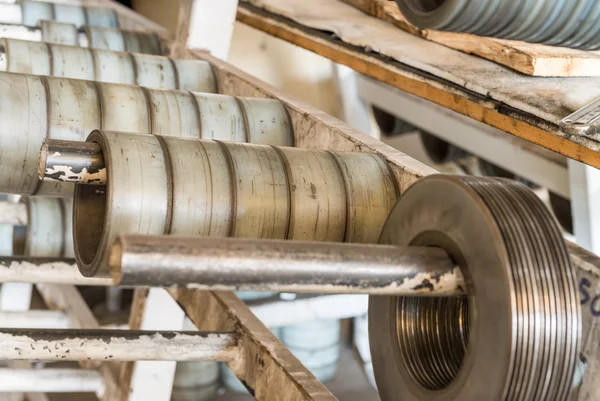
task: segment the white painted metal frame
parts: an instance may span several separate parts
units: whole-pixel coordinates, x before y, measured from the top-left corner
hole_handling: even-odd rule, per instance
[[[372,104],[404,120],[503,168],[540,185],[559,195],[572,200],[572,210],[576,240],[578,244],[591,251],[600,254],[600,210],[594,206],[600,204],[600,170],[569,159],[563,165],[540,155],[519,147],[506,140],[507,134],[491,127],[367,77],[355,73],[357,92],[360,98],[367,103]],[[355,99],[342,98],[345,108],[354,104],[354,114],[361,113]],[[351,91],[344,94],[350,96]]]
[[[535,182],[564,197],[570,197],[569,180],[569,173],[566,166],[547,159],[537,154],[517,146],[504,138],[507,134],[489,126],[397,89],[356,73],[358,94],[366,102],[374,105],[408,122],[416,127],[421,128],[482,158],[531,181]]]

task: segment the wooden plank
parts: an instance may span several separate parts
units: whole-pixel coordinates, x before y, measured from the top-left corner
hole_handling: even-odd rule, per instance
[[[358,25],[374,25],[385,32],[381,42],[403,53],[401,63],[365,51],[361,48],[349,45],[319,30],[302,25],[274,13],[263,10],[243,0],[238,9],[238,20],[262,31],[314,52],[351,68],[358,72],[422,98],[428,100],[553,151],[600,169],[600,143],[581,136],[569,136],[558,129],[558,121],[600,95],[600,85],[595,79],[557,79],[525,77],[488,61],[475,58],[430,42],[415,37],[374,18],[365,15],[351,7],[333,0],[329,3],[344,7]],[[312,16],[310,10],[318,0],[297,3],[294,10],[300,19],[305,12]],[[292,7],[291,0],[260,2],[263,7]],[[320,18],[327,27],[332,23],[341,24],[340,20],[332,22],[328,15]],[[342,13],[339,18],[351,18]],[[321,28],[334,31],[338,28]]]
[[[393,24],[409,33],[463,52],[479,56],[531,76],[550,77],[581,77],[600,76],[600,55],[595,52],[516,41],[477,36],[468,34],[445,32],[433,30],[422,30],[409,23],[401,13],[394,1],[384,0],[341,0],[369,14]]]
[[[199,330],[222,331],[237,331],[241,337],[239,341],[243,348],[238,359],[228,363],[229,367],[246,386],[251,394],[259,401],[283,400],[290,401],[338,401],[327,388],[313,376],[248,308],[248,307],[231,292],[219,292],[192,290],[170,290],[171,295],[182,307],[190,319]]]

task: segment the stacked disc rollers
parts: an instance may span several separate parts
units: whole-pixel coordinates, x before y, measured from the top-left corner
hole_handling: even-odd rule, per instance
[[[275,100],[238,98],[222,95],[153,89],[128,85],[111,84],[61,78],[5,73],[0,74],[0,137],[0,192],[29,195],[68,194],[73,189],[61,183],[38,182],[37,173],[40,150],[45,138],[83,141],[92,130],[99,128],[113,130],[164,135],[286,145],[293,145],[293,135],[287,113],[282,104]],[[16,175],[11,170],[15,166],[22,166],[22,172]]]
[[[573,375],[579,357],[580,327],[577,282],[561,232],[543,203],[523,185],[507,180],[467,177],[433,176],[418,182],[404,193],[385,225],[380,242],[388,244],[442,247],[453,257],[467,279],[469,296],[460,298],[419,298],[379,297],[370,302],[370,339],[376,378],[382,400],[412,399],[445,400],[566,400],[570,398]]]
[[[375,243],[378,239],[381,228],[398,195],[398,188],[387,162],[379,155],[364,153],[339,153],[226,142],[194,140],[146,135],[130,135],[105,131],[94,131],[87,140],[100,144],[108,174],[107,190],[95,185],[77,185],[75,194],[74,229],[76,255],[80,271],[87,276],[107,276],[110,248],[119,234],[166,234],[301,240]]]
[[[38,42],[13,39],[0,39],[0,70],[9,72],[61,77],[111,83],[131,84],[155,88],[184,90],[213,93],[217,92],[215,78],[209,63],[201,60],[181,60],[144,54],[120,52]]]
[[[80,27],[84,25],[115,28],[119,27],[118,17],[116,13],[112,8],[102,7],[86,7],[78,5],[60,4],[25,0],[18,3],[10,4],[0,4],[0,23],[22,25],[29,27],[37,27],[40,21],[47,20],[71,24]]]
[[[154,33],[126,30],[116,28],[85,26],[78,28],[72,24],[49,21],[41,21],[38,27],[32,28],[21,25],[0,25],[0,37],[59,44],[86,47],[105,50],[120,51],[159,55],[165,54],[168,48],[166,43]]]
[[[395,0],[407,20],[421,29],[425,28],[456,32],[463,32],[486,36],[591,50],[600,48],[600,28],[597,23],[600,13],[600,3],[592,0],[567,1],[547,0],[434,0]]]
[[[16,243],[19,239],[19,235],[15,233],[13,252],[14,256],[43,257],[53,257],[74,258],[72,220],[72,199],[68,198],[36,197],[24,197],[21,201],[26,205],[27,215],[27,223],[26,227],[15,226],[15,231],[21,231],[25,232],[22,245]]]

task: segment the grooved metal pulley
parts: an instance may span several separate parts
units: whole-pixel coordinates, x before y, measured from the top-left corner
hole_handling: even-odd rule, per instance
[[[582,49],[593,50],[600,48],[600,27],[597,22],[600,15],[600,2],[593,0],[395,0],[400,9],[409,22],[423,29],[435,29],[445,31],[470,33],[482,36],[487,36]]]

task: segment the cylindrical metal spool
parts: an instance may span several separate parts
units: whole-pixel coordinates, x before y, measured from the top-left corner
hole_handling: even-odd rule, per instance
[[[168,45],[154,33],[147,32],[123,30],[115,28],[109,28],[85,26],[79,31],[75,25],[67,23],[60,23],[53,21],[40,21],[39,27],[31,28],[20,25],[0,25],[0,37],[7,38],[51,43],[63,45],[78,46],[103,50],[121,51],[159,55],[167,54]]]
[[[280,102],[275,113],[269,99],[254,99],[251,102],[240,97],[239,101],[245,116],[247,128],[247,142],[252,143],[267,143],[279,146],[293,146],[293,142],[288,137],[280,135],[280,132],[292,132],[291,124],[284,106]]]
[[[219,379],[220,374],[218,362],[179,362],[176,368],[172,393],[171,397],[171,401],[208,401],[214,398],[220,386]]]
[[[453,144],[445,141],[429,133],[421,131],[420,136],[421,142],[428,157],[436,164],[443,164],[451,162],[456,162],[469,156],[469,153]]]
[[[173,383],[173,388],[171,397],[171,401],[205,401],[212,400],[216,394],[220,386],[219,379],[220,374],[218,362],[178,362],[176,368]],[[189,319],[185,319],[183,327],[183,331],[196,331],[197,329]]]
[[[323,151],[298,150],[246,144],[192,140],[169,137],[142,136],[96,131],[87,140],[101,144],[108,175],[108,186],[77,185],[75,199],[75,221],[76,253],[80,269],[85,276],[108,275],[108,259],[111,246],[118,234],[170,234],[258,238],[319,240],[323,238],[344,238],[357,242],[375,242],[387,215],[397,197],[396,184],[384,160],[377,155],[342,153],[327,155]],[[151,159],[152,163],[132,162],[145,155],[131,155],[147,147],[149,142],[155,152],[160,144],[162,154]],[[307,196],[307,188],[320,200],[331,203],[331,207],[315,205],[290,209],[290,205],[300,205]],[[318,177],[313,184],[295,191],[290,183],[313,178],[312,174]],[[315,173],[306,173],[307,163],[319,159],[326,161],[315,168]],[[306,217],[317,226],[310,230],[299,227],[297,222]],[[300,157],[303,151],[307,162],[289,161],[288,156]],[[323,218],[313,220],[314,209],[323,211]],[[291,219],[296,221],[296,229],[289,231]],[[319,177],[319,167],[325,174],[325,179]],[[140,141],[137,151],[131,142]],[[353,196],[348,197],[342,186]],[[120,202],[128,202],[129,206],[122,206]],[[123,224],[131,220],[136,224]],[[333,193],[323,195],[331,189]]]
[[[158,55],[162,55],[166,53],[166,46],[156,34],[137,31],[122,30],[115,28],[105,28],[85,26],[79,31],[78,41],[80,46],[98,49]]]
[[[345,183],[335,158],[329,151],[315,151],[307,152],[301,149],[291,148],[280,148],[287,169],[291,195],[291,208],[288,238],[298,240],[333,241],[339,242],[343,241],[346,233],[347,200]]]
[[[336,374],[341,351],[340,336],[340,320],[324,320],[300,324],[299,325],[287,326],[281,328],[281,340],[288,348],[300,361],[305,366],[306,366],[317,379],[324,382],[331,380]]]
[[[346,185],[347,217],[345,235],[345,242],[368,243],[374,243],[378,241],[381,228],[385,222],[399,195],[399,189],[389,166],[384,159],[375,154],[357,153],[332,153],[339,164]]]
[[[234,237],[259,238],[286,238],[288,230],[290,203],[287,178],[283,162],[274,148],[265,146],[251,146],[234,143],[223,143],[231,164],[232,176],[232,187],[235,207],[230,235]],[[262,204],[260,208],[255,207],[257,200]]]
[[[210,64],[201,60],[175,60],[160,56],[104,50],[12,39],[0,39],[0,71],[89,80],[112,83],[131,84],[156,88],[186,90],[211,93],[216,92],[216,82]]]
[[[55,257],[74,258],[72,227],[72,199],[62,198],[34,197],[25,197],[20,201],[25,203],[27,208],[28,222],[26,229],[25,246],[23,255],[33,257]]]
[[[0,91],[3,95],[0,101],[0,192],[44,195],[51,189],[54,196],[57,190],[45,181],[41,185],[35,177],[42,144],[45,138],[83,141],[92,130],[98,128],[139,133],[154,132],[158,134],[200,138],[220,138],[228,140],[246,140],[246,128],[243,115],[235,98],[229,96],[161,90],[149,90],[141,87],[50,77],[1,73]],[[279,101],[260,99],[263,108],[263,118],[270,118],[264,105],[266,101],[272,106],[271,118],[278,118],[281,114]],[[293,137],[287,123],[280,134],[282,142],[293,142]],[[61,183],[65,196],[73,188]],[[23,169],[16,174],[12,170],[15,166]],[[259,99],[246,99],[247,105]],[[234,108],[220,106],[235,104]]]
[[[578,362],[581,328],[577,282],[562,235],[542,202],[523,185],[511,181],[469,177],[431,176],[418,182],[405,192],[391,214],[382,233],[380,243],[400,245],[440,246],[450,254],[467,279],[469,297],[423,299],[373,296],[369,304],[370,341],[377,384],[382,400],[513,400],[528,401],[569,399],[575,368]]]
[[[53,21],[41,21],[39,24],[39,29],[30,29],[31,32],[39,33],[40,37],[32,38],[21,36],[17,34],[13,35],[5,35],[2,37],[26,40],[44,41],[45,42],[65,45],[84,46],[83,44],[79,43],[77,26],[72,24],[60,23]]]
[[[576,1],[537,0],[519,1],[514,0],[496,1],[476,0],[472,1],[456,0],[395,0],[409,22],[423,29],[433,29],[456,32],[465,32],[483,36],[490,36],[506,39],[521,40],[584,49],[598,49],[600,45],[600,31],[596,22],[600,13],[600,6],[597,1],[588,0]]]
[[[0,4],[0,23],[5,24],[12,24],[23,25],[29,27],[37,27],[40,21],[45,20],[51,20],[56,22],[73,24],[79,27],[85,25],[117,28],[119,24],[118,18],[116,12],[112,9],[107,7],[103,8],[97,7],[86,7],[75,5],[58,4],[25,0],[14,4]]]

